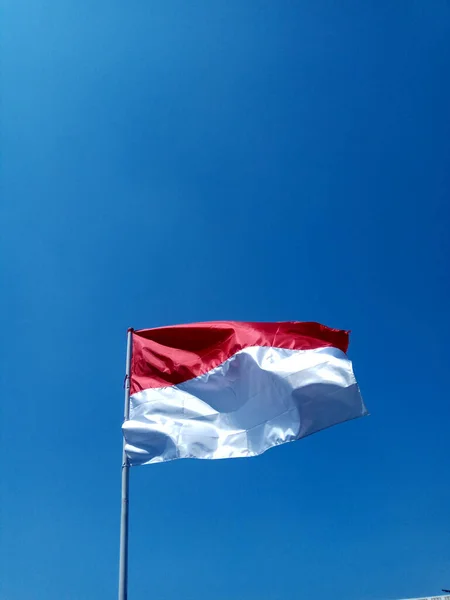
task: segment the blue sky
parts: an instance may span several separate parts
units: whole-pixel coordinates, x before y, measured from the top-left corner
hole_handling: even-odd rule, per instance
[[[314,320],[353,331],[350,353],[371,416],[273,450],[253,460],[183,461],[134,469],[131,474],[130,600],[154,598],[161,600],[278,600],[285,597],[385,600],[436,593],[450,585],[449,319],[450,65],[450,4],[446,1],[217,0],[77,1],[7,0],[2,18],[1,197],[2,344],[0,596],[8,600],[105,600],[116,596],[119,528],[122,398],[126,329],[213,319],[260,320]]]

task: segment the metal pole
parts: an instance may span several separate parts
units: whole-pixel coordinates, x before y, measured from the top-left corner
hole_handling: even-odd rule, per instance
[[[127,600],[128,578],[128,514],[129,472],[129,462],[125,450],[125,439],[123,443],[122,470],[121,514],[120,545],[119,576],[119,589],[118,596],[119,600]],[[133,329],[128,329],[127,338],[126,368],[125,387],[124,421],[129,420],[130,377],[131,371],[132,339]]]

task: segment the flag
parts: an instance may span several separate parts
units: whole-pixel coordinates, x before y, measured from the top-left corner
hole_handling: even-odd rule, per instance
[[[130,415],[123,425],[126,454],[131,465],[140,465],[182,458],[213,459],[256,456],[277,445],[296,440],[334,425],[367,414],[353,371],[351,362],[346,355],[349,336],[348,332],[329,328],[317,323],[305,322],[258,323],[222,321],[133,331],[130,388]]]

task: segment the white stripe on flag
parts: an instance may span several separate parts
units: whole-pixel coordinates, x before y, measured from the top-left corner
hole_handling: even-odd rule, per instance
[[[131,395],[130,420],[123,425],[127,454],[132,465],[161,462],[179,458],[213,459],[256,456],[274,446],[301,438],[336,424],[367,414],[353,372],[351,362],[343,351],[330,347],[307,350],[295,350],[257,346],[243,349],[217,367],[200,376],[177,385],[143,390]]]

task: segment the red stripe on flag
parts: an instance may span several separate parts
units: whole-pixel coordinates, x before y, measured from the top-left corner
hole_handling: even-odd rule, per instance
[[[224,321],[213,322],[198,323],[135,331],[133,335],[133,344],[131,378],[131,395],[144,389],[176,385],[206,373],[221,364],[239,351],[247,347],[258,346],[303,350],[314,349],[331,346],[347,352],[349,335],[347,331],[332,329],[317,323],[309,322],[291,322],[259,323]]]

